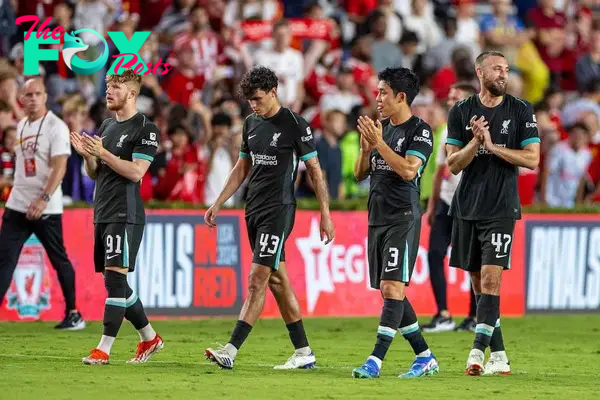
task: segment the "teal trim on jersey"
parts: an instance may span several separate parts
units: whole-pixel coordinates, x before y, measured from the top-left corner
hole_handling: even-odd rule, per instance
[[[317,151],[313,151],[313,152],[306,154],[300,157],[300,158],[302,161],[306,161],[318,155]]]
[[[124,237],[123,254],[123,267],[129,268],[129,254],[128,241],[127,228],[126,228]]]
[[[533,138],[526,139],[521,142],[520,146],[523,148],[532,143],[540,143],[541,141],[539,137],[531,137]]]
[[[500,319],[498,318],[495,325],[495,328],[499,328],[500,326]]]
[[[281,241],[280,242],[276,255],[274,266],[273,268],[276,270],[278,270],[280,261],[281,254],[281,250],[282,251],[285,238],[285,233],[282,233]]]
[[[409,242],[405,241],[405,250],[403,260],[402,283],[403,282],[408,283],[409,279],[409,262],[408,257],[409,259],[408,247],[408,243]]]
[[[418,157],[423,160],[424,165],[427,161],[427,157],[425,157],[425,155],[418,151],[414,150],[408,150],[406,153],[407,157],[408,155],[412,155]]]
[[[240,151],[239,154],[239,158],[249,158],[249,155],[247,153],[243,152]]]
[[[122,298],[123,299],[111,298],[107,298],[105,301],[105,305],[111,305],[113,306],[126,308],[126,299]]]
[[[451,138],[447,138],[446,141],[447,144],[456,145],[454,146],[464,147],[464,143],[462,141],[455,139]]]
[[[134,290],[132,294],[126,301],[126,303],[125,305],[127,309],[137,302],[138,298],[138,296],[136,292]]]
[[[132,156],[133,159],[141,159],[146,160],[151,162],[153,161],[153,157],[149,155],[141,153],[133,153]]]

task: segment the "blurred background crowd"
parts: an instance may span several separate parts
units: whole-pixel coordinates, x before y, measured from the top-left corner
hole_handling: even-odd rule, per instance
[[[282,104],[305,116],[315,131],[319,157],[333,199],[341,200],[366,195],[369,181],[359,184],[353,178],[353,166],[360,150],[356,122],[359,115],[376,117],[375,102],[378,71],[387,66],[411,67],[420,78],[421,90],[413,105],[413,112],[430,124],[438,136],[444,129],[448,111],[445,103],[451,86],[459,81],[478,85],[473,62],[481,50],[495,49],[504,52],[511,67],[508,92],[534,103],[543,152],[538,170],[522,170],[519,181],[520,201],[525,205],[537,203],[570,208],[578,203],[600,201],[600,0],[313,0],[0,0],[0,202],[8,198],[14,166],[13,150],[17,139],[16,121],[24,117],[19,101],[20,89],[25,80],[23,35],[30,25],[15,26],[15,17],[36,14],[42,21],[51,16],[50,29],[59,25],[69,32],[86,27],[104,34],[108,31],[122,31],[130,39],[135,31],[152,31],[139,53],[145,62],[167,62],[173,67],[165,76],[145,75],[137,107],[161,128],[162,139],[157,158],[141,184],[144,200],[180,200],[209,205],[215,200],[238,156],[243,120],[250,110],[237,94],[237,84],[243,73],[257,63],[274,69],[280,80],[278,92]],[[39,73],[45,77],[49,108],[63,118],[71,129],[94,134],[109,113],[105,107],[105,69],[93,75],[76,75],[60,60],[40,63]],[[86,176],[79,155],[72,154],[63,186],[65,201],[92,201],[94,182]],[[104,49],[99,38],[84,33],[79,36],[90,46],[84,56],[94,60]],[[301,168],[297,180],[297,197],[314,197],[312,184]],[[431,158],[422,181],[422,200],[431,196],[435,154]],[[226,205],[242,204],[242,189]],[[110,55],[119,54],[113,43],[108,39]]]

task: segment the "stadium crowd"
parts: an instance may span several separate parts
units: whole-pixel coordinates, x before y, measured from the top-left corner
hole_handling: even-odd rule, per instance
[[[0,202],[8,199],[14,168],[14,147],[18,139],[15,123],[23,117],[19,91],[24,82],[24,34],[30,25],[15,25],[16,16],[37,15],[41,22],[50,17],[49,29],[60,25],[68,32],[87,27],[98,32],[121,31],[129,38],[137,31],[152,31],[139,53],[145,62],[167,62],[173,67],[165,76],[145,74],[137,108],[159,125],[162,136],[159,153],[141,184],[144,200],[182,200],[199,204],[213,204],[238,156],[244,119],[250,109],[237,95],[237,85],[242,74],[257,63],[274,69],[280,80],[278,94],[282,104],[305,116],[316,133],[318,154],[332,198],[341,200],[365,195],[369,186],[355,181],[353,168],[360,149],[356,121],[359,115],[376,116],[377,71],[396,64],[413,69],[420,78],[421,90],[413,105],[413,112],[434,127],[434,140],[445,128],[447,113],[445,102],[452,85],[458,82],[478,85],[473,61],[481,50],[494,49],[504,52],[511,66],[509,92],[534,104],[543,153],[538,169],[521,171],[519,188],[522,205],[538,203],[564,207],[586,202],[600,202],[600,1],[596,0],[445,0],[77,0],[2,0],[0,4]],[[66,66],[61,54],[58,61],[42,61],[39,72],[45,78],[49,107],[74,130],[94,134],[109,113],[105,106],[105,75],[109,65],[94,75],[77,75]],[[73,151],[62,187],[66,201],[92,201],[95,182],[87,177],[78,154]],[[431,196],[436,158],[432,155],[421,184],[423,201]],[[98,37],[84,33],[79,36],[89,47],[85,56],[96,59],[105,49]],[[297,197],[315,196],[306,172],[300,169],[297,181]],[[243,203],[243,190],[228,202],[228,206]],[[111,57],[120,52],[107,40]]]

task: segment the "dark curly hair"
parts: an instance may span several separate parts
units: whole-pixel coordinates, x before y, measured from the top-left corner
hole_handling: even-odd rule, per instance
[[[400,92],[405,92],[407,104],[410,106],[419,92],[420,88],[419,80],[415,74],[410,69],[401,67],[388,67],[378,73],[378,79],[388,84],[393,91],[394,95],[396,95]]]
[[[257,66],[246,73],[243,77],[240,83],[239,92],[240,96],[246,99],[250,99],[258,90],[262,90],[266,92],[278,87],[278,79],[274,71],[264,66]]]

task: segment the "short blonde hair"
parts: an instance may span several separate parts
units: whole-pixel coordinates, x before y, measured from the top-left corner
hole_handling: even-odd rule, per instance
[[[87,105],[84,99],[80,95],[76,95],[66,100],[63,104],[62,113],[64,115],[70,115],[78,113],[87,113],[88,109]]]
[[[141,88],[142,76],[134,73],[134,70],[131,68],[126,68],[123,73],[119,75],[115,75],[107,74],[106,83],[108,84],[115,83],[122,84],[126,84],[132,87],[136,90],[136,94],[139,94],[140,88]]]

